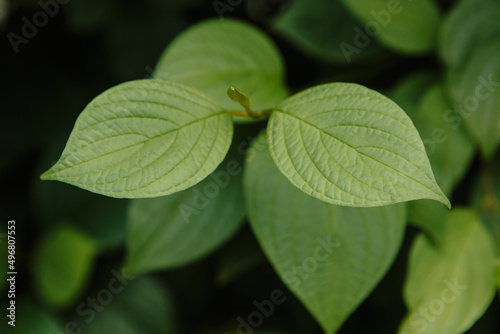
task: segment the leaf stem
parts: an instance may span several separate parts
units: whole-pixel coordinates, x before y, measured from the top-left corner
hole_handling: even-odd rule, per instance
[[[270,109],[266,109],[261,111],[255,112],[253,111],[249,108],[245,108],[246,112],[231,110],[227,110],[226,112],[232,115],[236,116],[249,117],[255,119],[267,117],[269,117],[271,114],[275,109],[274,108]]]

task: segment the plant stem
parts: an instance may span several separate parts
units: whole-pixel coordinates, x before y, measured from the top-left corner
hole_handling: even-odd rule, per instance
[[[261,118],[264,117],[269,117],[270,115],[274,110],[275,109],[266,109],[261,111],[255,112],[254,112],[249,108],[245,108],[246,112],[230,110],[227,110],[227,114],[228,113],[235,116],[249,117],[255,119]]]

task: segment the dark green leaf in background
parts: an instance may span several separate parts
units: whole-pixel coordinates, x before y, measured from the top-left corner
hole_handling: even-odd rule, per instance
[[[36,250],[36,254],[33,273],[34,273],[33,279],[38,293],[44,303],[54,307],[64,307],[71,303],[79,296],[86,286],[94,264],[94,259],[97,254],[96,242],[70,225],[64,224],[57,227],[46,235],[40,242]]]
[[[399,1],[389,0],[340,0],[356,16],[366,25],[362,26],[366,33],[374,35],[380,42],[393,49],[402,53],[417,54],[428,52],[434,48],[437,30],[440,17],[439,9],[433,0],[420,0],[416,1],[408,0]]]
[[[454,118],[465,123],[468,129],[481,148],[483,155],[488,158],[492,158],[500,142],[500,114],[498,106],[500,102],[500,39],[497,35],[500,31],[500,2],[493,0],[484,0],[478,1],[462,0],[450,13],[442,25],[440,33],[440,53],[447,66],[449,92],[454,101]]]
[[[25,297],[16,297],[16,315],[15,328],[8,325],[5,317],[0,325],[0,329],[2,333],[9,334],[11,333],[16,334],[37,334],[44,333],[51,334],[57,334],[64,333],[65,329],[62,325],[60,320],[56,318],[46,310],[36,304],[31,300]]]
[[[428,72],[411,74],[397,85],[390,96],[403,108],[412,120],[422,139],[437,182],[445,194],[450,195],[453,188],[462,178],[466,172],[473,157],[474,147],[469,138],[464,134],[463,129],[457,126],[455,119],[449,119],[452,107],[445,94],[442,85],[435,83],[435,76]],[[430,235],[433,241],[438,242],[442,234],[444,218],[448,210],[437,202],[427,200],[410,201],[408,213],[410,222],[421,228]]]
[[[164,285],[148,277],[138,277],[131,280],[121,293],[114,295],[110,304],[105,306],[102,312],[95,313],[95,318],[87,325],[82,325],[83,333],[94,334],[107,334],[111,333],[130,334],[177,334],[174,307],[171,295]]]
[[[242,163],[232,157],[223,161],[219,167],[203,181],[191,188],[168,196],[151,199],[137,199],[130,202],[127,221],[127,240],[128,256],[126,264],[127,271],[134,274],[161,269],[169,269],[186,264],[206,255],[231,237],[241,225],[245,212],[242,190]]]
[[[320,0],[295,0],[281,13],[275,19],[273,23],[274,29],[297,46],[299,50],[323,61],[341,64],[347,64],[362,60],[369,59],[382,53],[381,48],[376,40],[363,37],[364,31],[362,26],[344,6],[337,0],[328,1]]]
[[[500,143],[500,38],[497,37],[483,44],[479,45],[475,51],[464,65],[450,70],[449,77],[449,84],[452,95],[456,103],[455,117],[461,117],[472,135],[476,140],[480,147],[484,156],[488,158],[492,158]]]

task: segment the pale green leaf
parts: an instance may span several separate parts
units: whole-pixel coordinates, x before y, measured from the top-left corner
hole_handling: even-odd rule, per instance
[[[154,73],[154,77],[180,82],[203,91],[214,98],[229,110],[242,109],[237,103],[228,98],[226,92],[229,87],[233,86],[246,93],[251,94],[252,108],[256,111],[275,107],[286,98],[288,94],[284,84],[284,71],[282,59],[277,49],[269,38],[259,30],[243,22],[230,19],[219,20],[213,19],[196,24],[178,36],[168,47],[161,56]],[[248,118],[236,117],[237,120],[251,120]]]
[[[405,206],[401,204],[376,208],[354,208],[335,206],[316,199],[296,189],[277,169],[269,153],[265,137],[261,136],[251,147],[245,171],[244,184],[248,212],[252,228],[266,255],[283,281],[302,302],[321,325],[326,333],[334,333],[369,294],[386,272],[398,252],[405,228]]]
[[[439,9],[433,0],[404,1],[392,0],[341,0],[352,12],[356,16],[364,23],[359,25],[368,38],[376,37],[385,45],[397,51],[411,54],[428,52],[433,49],[440,17]]]
[[[74,301],[84,289],[86,285],[92,269],[94,259],[97,253],[96,242],[78,230],[68,225],[60,225],[55,230],[51,231],[42,239],[35,252],[34,273],[33,277],[38,293],[45,303],[55,307],[63,307]]]
[[[268,127],[268,137],[271,155],[281,171],[294,185],[308,194],[324,201],[338,205],[368,207],[384,205],[417,199],[433,199],[450,206],[449,201],[436,183],[422,142],[417,131],[410,119],[399,106],[379,93],[359,85],[342,83],[320,85],[304,91],[285,100],[271,116]]]
[[[242,191],[242,163],[230,157],[224,161],[212,174],[194,187],[169,196],[152,199],[142,199],[132,200],[129,205],[127,221],[127,240],[128,256],[126,264],[126,271],[135,274],[161,269],[168,269],[189,263],[207,255],[232,236],[241,225],[245,214],[244,201]]]
[[[363,40],[363,45],[359,45],[360,34],[358,29],[364,29],[353,16],[339,1],[309,0],[294,0],[286,10],[275,18],[273,24],[275,30],[296,45],[300,51],[328,62],[344,64],[372,58],[383,53],[379,43],[372,39]]]
[[[220,105],[199,92],[180,84],[167,81],[150,79],[128,82],[112,88],[97,97],[87,106],[78,119],[60,159],[50,170],[43,174],[41,178],[45,180],[59,180],[93,192],[113,197],[140,198],[164,196],[190,187],[201,181],[212,172],[223,159],[230,145],[233,129],[230,115],[226,113]]]
[[[429,241],[424,235],[417,236],[410,252],[409,267],[404,289],[405,301],[409,309],[409,313],[400,327],[399,333],[409,334],[414,333],[424,334],[447,333],[447,334],[462,333],[472,326],[476,320],[480,318],[491,302],[495,294],[496,288],[494,272],[495,262],[495,247],[492,239],[488,231],[472,210],[459,209],[450,212],[446,218],[442,244],[438,246]]]

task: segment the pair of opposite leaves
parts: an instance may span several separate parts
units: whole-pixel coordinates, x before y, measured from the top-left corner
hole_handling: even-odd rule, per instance
[[[377,92],[356,84],[334,83],[313,87],[288,98],[281,98],[283,91],[274,81],[282,81],[281,65],[273,45],[259,32],[241,23],[228,20],[202,24],[172,43],[170,55],[177,53],[187,65],[192,59],[186,56],[193,42],[204,41],[208,50],[218,50],[214,43],[227,47],[217,66],[213,66],[213,72],[224,71],[227,77],[226,88],[235,83],[245,85],[245,79],[259,86],[259,79],[276,92],[274,101],[282,101],[277,107],[273,105],[267,129],[267,135],[271,156],[281,172],[298,188],[312,196],[329,203],[347,206],[371,207],[424,198],[437,200],[449,206],[449,201],[436,183],[421,139],[411,120],[399,106]],[[48,180],[59,180],[99,194],[120,198],[144,198],[168,195],[193,186],[208,176],[223,160],[230,146],[233,130],[233,118],[228,112],[227,101],[219,101],[221,82],[205,81],[218,89],[212,94],[206,94],[207,89],[196,89],[180,83],[161,79],[148,79],[128,82],[109,89],[94,99],[80,115],[59,161],[40,178]],[[249,54],[238,48],[238,43],[249,43],[249,39],[262,44],[261,50],[266,50],[276,62],[267,69],[263,59],[248,58]],[[261,106],[259,96],[268,103],[274,99],[267,97],[269,92],[255,92],[257,106]],[[214,58],[206,57],[205,62],[211,63]],[[231,45],[236,48],[227,53]],[[208,40],[213,34],[216,40]]]

